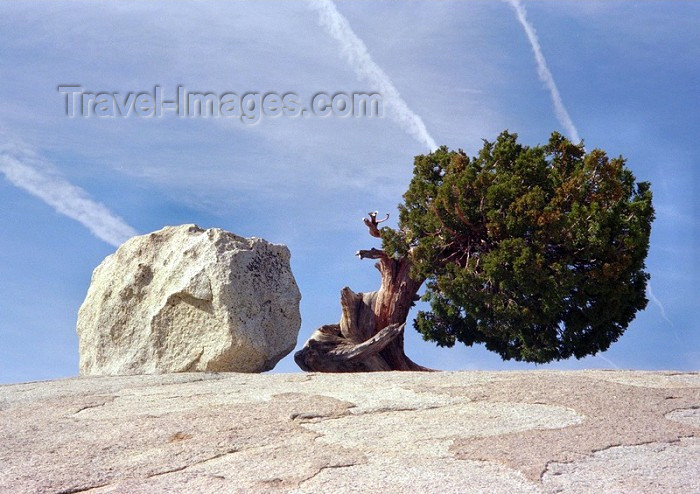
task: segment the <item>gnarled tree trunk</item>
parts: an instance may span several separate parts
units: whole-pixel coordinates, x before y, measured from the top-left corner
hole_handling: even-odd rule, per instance
[[[315,331],[302,349],[294,354],[295,361],[304,371],[327,372],[353,372],[403,370],[414,371],[426,371],[430,370],[413,362],[405,355],[403,331],[410,309],[418,299],[417,293],[423,281],[410,278],[410,262],[407,258],[393,259],[380,250],[374,249],[362,250],[356,254],[361,258],[378,259],[376,266],[381,274],[381,288],[377,291],[366,293],[356,293],[347,287],[341,289],[340,299],[342,314],[339,324],[325,325]],[[365,220],[372,236],[379,236],[376,213],[370,213],[370,220]]]

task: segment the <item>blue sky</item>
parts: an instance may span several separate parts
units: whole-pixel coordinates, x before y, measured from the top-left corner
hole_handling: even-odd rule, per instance
[[[518,133],[523,143],[534,145],[546,142],[551,131],[578,132],[588,149],[601,148],[613,156],[623,154],[639,180],[651,180],[657,214],[647,263],[655,301],[639,314],[623,337],[601,356],[537,366],[556,369],[615,368],[699,370],[700,366],[698,303],[700,204],[697,158],[700,154],[700,30],[700,2],[523,2],[551,79],[543,78],[525,28],[508,2],[337,2],[334,7],[347,23],[340,25],[319,7],[305,2],[216,3],[212,2],[3,2],[0,10],[0,384],[74,376],[79,368],[75,320],[94,268],[131,232],[146,233],[170,224],[196,223],[289,245],[293,270],[302,293],[300,346],[317,326],[339,320],[338,290],[347,285],[359,292],[379,287],[373,263],[354,258],[355,250],[378,246],[359,219],[369,210],[394,213],[411,176],[413,156],[427,151],[425,134],[442,144],[476,153],[483,138],[494,139],[504,128]],[[405,108],[392,99],[383,118],[263,118],[254,126],[229,118],[177,118],[173,113],[159,118],[68,118],[58,85],[76,84],[95,92],[142,92],[159,85],[169,98],[180,84],[192,91],[297,93],[304,102],[316,92],[397,91]],[[418,363],[441,369],[530,369],[535,365],[507,362],[479,347],[436,348],[408,328],[406,351]],[[274,371],[298,372],[290,354]],[[563,103],[558,112],[551,97],[555,86]],[[426,132],[412,130],[406,120],[423,123]]]

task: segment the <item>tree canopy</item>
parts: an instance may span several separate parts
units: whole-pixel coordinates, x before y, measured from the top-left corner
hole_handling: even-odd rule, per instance
[[[609,158],[603,150],[585,151],[582,144],[574,144],[555,131],[546,145],[530,147],[517,143],[517,134],[504,132],[493,142],[485,141],[477,156],[470,158],[462,150],[452,151],[444,146],[429,154],[415,157],[413,177],[400,208],[398,229],[382,228],[383,250],[391,257],[411,260],[411,278],[427,282],[423,299],[430,303],[431,311],[420,311],[413,325],[425,338],[442,346],[481,343],[504,358],[542,363],[574,356],[579,358],[605,350],[624,333],[637,311],[646,307],[646,284],[649,276],[644,267],[654,213],[649,182],[636,182],[623,157]]]

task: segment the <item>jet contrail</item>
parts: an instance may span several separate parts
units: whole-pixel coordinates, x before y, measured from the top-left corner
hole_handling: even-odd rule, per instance
[[[613,361],[606,357],[600,354],[599,354],[595,356],[601,359],[616,369],[620,370],[620,367],[613,362]]]
[[[375,88],[380,91],[387,107],[387,115],[398,124],[401,128],[431,151],[435,150],[437,146],[434,140],[427,130],[421,118],[409,108],[388,76],[372,59],[364,43],[352,30],[347,20],[337,9],[332,0],[312,0],[308,3],[318,12],[320,24],[328,34],[337,40],[340,44],[342,55],[354,70],[359,79],[369,82]]]
[[[540,79],[546,86],[549,90],[554,107],[556,117],[574,143],[580,143],[579,134],[570,117],[563,103],[559,92],[554,80],[553,76],[548,67],[533,26],[527,21],[525,8],[520,0],[506,0],[513,8],[519,21],[523,28],[530,42],[538,69],[538,75]]]
[[[111,212],[106,206],[93,200],[83,189],[72,184],[51,170],[47,163],[42,161],[30,148],[19,144],[5,144],[0,147],[0,170],[11,183],[37,197],[52,207],[59,213],[78,221],[86,227],[98,238],[114,246],[119,246],[130,237],[137,235],[137,231]]]
[[[661,302],[655,295],[652,289],[650,281],[647,284],[647,294],[651,300],[660,310],[662,318],[667,322],[674,328],[674,323],[668,318],[666,314],[665,309]]]

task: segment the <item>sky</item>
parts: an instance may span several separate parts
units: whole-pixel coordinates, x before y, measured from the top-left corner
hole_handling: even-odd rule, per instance
[[[442,144],[475,155],[484,139],[493,140],[503,129],[518,133],[524,145],[544,144],[554,129],[612,156],[623,155],[639,181],[651,181],[656,212],[647,267],[651,276],[648,306],[609,350],[594,356],[540,365],[507,361],[479,346],[440,348],[406,327],[406,353],[421,365],[448,370],[584,369],[593,368],[700,370],[699,294],[700,206],[698,163],[700,152],[700,30],[700,2],[521,2],[516,0],[477,2],[199,2],[0,2],[0,384],[71,377],[78,374],[77,312],[85,296],[93,269],[125,239],[170,225],[194,223],[290,246],[292,269],[302,294],[299,349],[317,327],[340,320],[339,290],[347,285],[357,292],[378,289],[379,280],[371,261],[355,258],[356,250],[379,246],[360,220],[369,210],[391,215],[388,225],[395,226],[397,206],[411,178],[413,157]],[[191,92],[296,94],[305,108],[316,93],[380,93],[384,102],[382,117],[262,115],[256,123],[237,117],[186,117],[167,110],[160,116],[98,116],[67,116],[66,96],[58,86],[78,86],[91,93],[152,93],[158,85],[166,100],[173,100],[180,86]],[[272,372],[300,372],[289,354]]]

